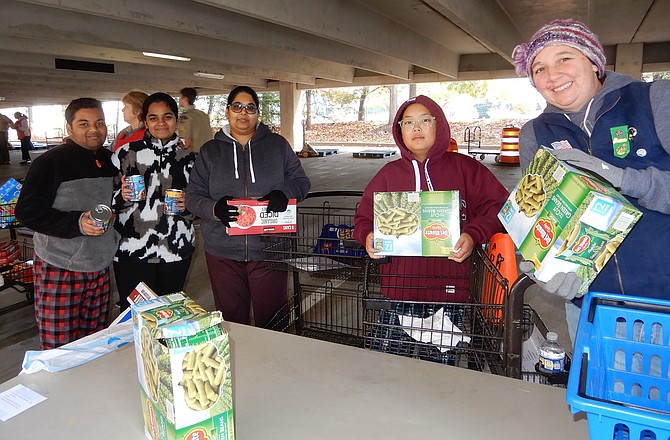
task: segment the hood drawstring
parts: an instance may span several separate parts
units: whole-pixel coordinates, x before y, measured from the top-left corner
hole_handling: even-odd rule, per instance
[[[587,119],[589,115],[591,106],[593,102],[594,98],[592,98],[589,102],[586,109],[581,126],[586,132],[590,139],[592,133],[589,129],[587,125]],[[564,113],[565,117],[572,122],[570,117],[566,114]]]
[[[248,143],[249,157],[249,163],[251,178],[251,184],[255,183],[255,176],[253,164],[252,155],[252,146],[251,141],[250,139]]]
[[[235,175],[235,179],[239,179],[238,161],[237,152],[237,142],[233,140],[232,143],[234,150],[233,155],[234,159]],[[251,182],[255,184],[255,175],[251,151],[251,140],[248,144],[249,158],[249,163],[251,178]]]
[[[427,158],[424,164],[424,170],[425,178],[426,178],[429,191],[434,191],[434,186],[433,188],[432,182],[430,176],[428,172],[427,166],[430,159],[431,158]]]
[[[415,191],[420,191],[420,174],[419,170],[418,163],[416,160],[412,160],[413,170],[414,168],[415,186]]]
[[[238,165],[237,152],[237,145],[235,141],[232,142],[234,150],[233,154],[234,158],[235,176],[236,179],[239,179]]]
[[[412,163],[414,171],[415,183],[415,191],[417,192],[421,191],[420,177],[420,173],[418,161],[414,159]],[[435,191],[427,168],[428,161],[431,160],[427,158],[423,166],[424,168],[424,175],[426,179],[429,191]]]
[[[251,182],[255,184],[255,175],[251,151],[251,140],[248,144],[249,158],[249,163],[251,178]],[[233,154],[234,158],[235,176],[236,179],[239,179],[238,163],[237,152],[237,142],[234,141],[232,142],[234,150]]]

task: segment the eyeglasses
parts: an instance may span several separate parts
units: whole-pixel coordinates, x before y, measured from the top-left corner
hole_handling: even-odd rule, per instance
[[[415,120],[407,119],[399,121],[398,123],[401,129],[413,129],[416,125],[420,128],[428,128],[432,127],[434,120],[435,122],[435,117],[423,117]]]
[[[236,102],[227,106],[235,113],[241,113],[243,109],[249,114],[254,114],[256,113],[258,109],[256,105],[252,103],[246,104],[242,104],[238,102]]]

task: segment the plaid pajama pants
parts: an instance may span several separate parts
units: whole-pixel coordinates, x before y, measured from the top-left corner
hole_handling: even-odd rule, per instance
[[[41,346],[43,350],[55,348],[106,328],[110,304],[110,281],[108,268],[97,272],[76,272],[63,269],[50,265],[34,254],[34,271],[35,313],[39,331]]]

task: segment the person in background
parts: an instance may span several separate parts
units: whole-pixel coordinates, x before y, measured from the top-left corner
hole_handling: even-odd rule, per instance
[[[34,231],[34,277],[35,311],[42,349],[51,349],[104,329],[107,324],[110,301],[110,288],[109,267],[118,246],[119,235],[114,229],[100,226],[91,218],[91,210],[100,204],[110,205],[114,187],[114,180],[118,178],[118,171],[111,161],[111,152],[103,147],[107,132],[101,101],[91,98],[80,98],[72,101],[65,110],[66,128],[69,137],[65,143],[47,151],[38,157],[27,172],[16,208],[16,216],[22,224]]]
[[[120,131],[115,139],[110,146],[113,153],[124,144],[143,139],[146,130],[142,116],[142,107],[144,100],[149,96],[145,93],[140,91],[129,91],[122,99],[123,107],[122,111],[124,121],[130,125]]]
[[[229,236],[226,228],[237,219],[237,209],[227,204],[231,198],[250,197],[268,201],[267,211],[280,212],[286,211],[289,198],[304,199],[309,191],[310,183],[292,147],[283,136],[272,133],[267,125],[259,121],[259,100],[255,91],[248,86],[238,86],[228,94],[226,115],[229,123],[204,145],[194,167],[186,197],[187,208],[202,219],[201,228],[209,276],[217,309],[221,311],[227,321],[250,324],[250,312],[253,307],[254,325],[264,328],[287,301],[287,272],[266,268],[263,259],[264,244],[259,235]]]
[[[401,328],[398,315],[409,315],[426,318],[441,308],[441,303],[461,303],[469,301],[470,257],[476,244],[488,243],[493,234],[502,230],[497,214],[508,196],[508,191],[484,165],[465,155],[448,152],[451,137],[449,125],[440,106],[428,97],[420,95],[404,102],[397,111],[392,129],[394,139],[401,152],[401,158],[387,164],[374,176],[365,189],[354,218],[354,238],[364,245],[371,259],[381,259],[374,244],[374,227],[373,198],[375,192],[435,191],[458,190],[460,197],[461,234],[456,242],[454,251],[447,257],[414,257],[392,256],[389,261],[379,264],[380,281],[383,294],[392,301],[393,310],[381,310],[378,328],[374,329],[372,349],[398,354],[407,354],[409,337]],[[456,326],[463,329],[463,306],[448,306],[445,311]],[[450,356],[441,355],[435,350],[426,349],[420,357],[437,362],[452,363]]]
[[[121,146],[114,154],[112,160],[121,173],[121,183],[117,185],[113,205],[116,218],[115,227],[122,236],[114,261],[114,273],[120,299],[118,304],[122,310],[128,307],[127,298],[138,283],[143,282],[159,296],[183,290],[195,246],[195,233],[192,215],[186,211],[183,199],[176,203],[180,213],[174,214],[166,211],[166,190],[186,190],[196,154],[180,147],[177,133],[178,110],[176,101],[167,94],[159,92],[147,97],[143,103],[142,114],[148,131],[144,138]],[[146,193],[144,200],[131,201],[133,191],[127,177],[140,174],[144,178]]]
[[[9,146],[9,140],[8,133],[10,128],[13,127],[13,122],[10,118],[3,114],[0,114],[0,165],[10,165]]]
[[[670,124],[666,116],[670,113],[670,81],[643,82],[605,69],[606,59],[598,37],[583,23],[570,19],[552,21],[538,30],[529,41],[516,47],[513,54],[517,73],[530,79],[531,83],[548,102],[542,114],[522,127],[519,140],[521,167],[527,167],[539,145],[551,146],[560,141],[573,147],[552,152],[557,158],[596,174],[610,183],[644,214],[591,285],[589,290],[670,299],[670,267],[667,263],[665,251],[670,242]],[[570,336],[574,342],[582,299],[574,299],[581,282],[574,273],[560,273],[547,283],[535,281],[546,291],[566,299],[566,314]],[[521,269],[532,275],[532,262],[521,262]]]
[[[20,162],[23,166],[31,163],[31,158],[29,152],[34,147],[31,141],[31,133],[30,124],[27,116],[19,112],[15,112],[13,117],[17,118],[12,127],[17,130],[17,135],[21,145],[22,161]]]
[[[207,141],[212,139],[212,131],[209,118],[207,114],[195,108],[194,103],[198,94],[194,88],[184,88],[180,90],[179,104],[183,111],[179,118],[179,134],[186,148],[190,148],[194,153],[199,153],[202,146]]]

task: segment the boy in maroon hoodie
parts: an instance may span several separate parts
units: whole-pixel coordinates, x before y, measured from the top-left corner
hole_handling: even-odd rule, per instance
[[[411,337],[394,326],[399,325],[398,314],[416,316],[426,318],[444,306],[439,303],[460,303],[469,301],[470,269],[470,256],[476,244],[487,243],[493,234],[502,230],[497,215],[509,193],[492,173],[479,162],[465,155],[449,152],[450,128],[441,107],[430,98],[420,95],[403,103],[397,112],[392,129],[394,139],[401,152],[401,158],[385,165],[372,179],[366,187],[355,217],[354,235],[356,240],[365,246],[370,258],[380,259],[373,244],[373,197],[375,192],[458,190],[460,195],[461,234],[455,245],[455,251],[448,257],[391,257],[389,262],[379,264],[380,281],[383,295],[392,300],[392,310],[381,310],[380,327],[374,330],[372,348],[409,356]],[[444,309],[455,325],[462,329],[463,307],[450,306]],[[451,363],[450,359],[433,350],[420,354],[420,357],[440,362]]]

